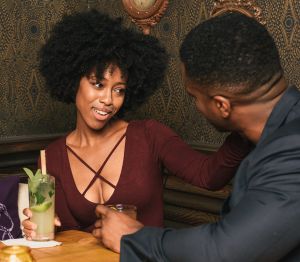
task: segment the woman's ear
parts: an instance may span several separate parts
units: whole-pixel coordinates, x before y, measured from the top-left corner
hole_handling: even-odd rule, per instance
[[[214,103],[216,108],[219,112],[222,118],[228,118],[230,116],[231,112],[231,104],[229,99],[225,97],[220,95],[217,95],[213,97],[213,103]]]

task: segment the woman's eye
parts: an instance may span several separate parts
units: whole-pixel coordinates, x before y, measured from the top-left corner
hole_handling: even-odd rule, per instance
[[[98,82],[100,83],[94,83],[95,87],[99,88],[103,87],[102,83]]]
[[[125,89],[123,88],[116,88],[115,87],[114,92],[118,94],[122,94],[125,93]]]

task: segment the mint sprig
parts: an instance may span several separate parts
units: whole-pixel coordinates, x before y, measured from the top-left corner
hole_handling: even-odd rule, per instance
[[[33,173],[30,169],[26,168],[23,168],[23,169],[28,176],[31,181],[37,180],[41,179],[43,175],[40,169],[37,169],[36,173],[34,175]]]
[[[34,179],[34,175],[32,171],[31,170],[27,168],[23,168],[23,169],[28,176],[30,180],[33,180]]]
[[[34,175],[30,169],[26,168],[23,168],[23,169],[28,176],[30,180],[29,186],[30,192],[34,194],[36,193],[40,183],[40,180],[43,176],[40,169],[38,169]]]
[[[30,181],[29,180],[28,186],[29,184],[30,197],[30,201],[31,205],[39,205],[43,204],[46,199],[46,196],[43,195],[43,192],[39,192],[38,188],[40,187],[40,184],[43,178],[43,177],[48,176],[43,174],[42,173],[40,169],[37,169],[36,173],[34,174],[31,170],[27,168],[23,168],[23,169],[28,176]],[[48,194],[50,198],[54,195],[54,183],[52,183],[51,182],[50,187],[49,191],[45,194]]]
[[[36,203],[37,205],[42,204],[46,198],[40,193],[38,192],[35,193]]]

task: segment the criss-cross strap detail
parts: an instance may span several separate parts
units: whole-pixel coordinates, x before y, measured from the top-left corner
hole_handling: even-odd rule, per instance
[[[98,170],[99,171],[96,171],[85,162],[74,150],[67,145],[66,146],[69,151],[90,170],[95,174],[94,176],[82,194],[83,195],[87,194],[86,193],[90,188],[96,180],[98,178],[100,179],[115,189],[116,186],[112,184],[112,183],[102,176],[100,174],[108,161],[118,146],[125,137],[126,136],[126,132],[118,141],[113,148],[104,161]]]

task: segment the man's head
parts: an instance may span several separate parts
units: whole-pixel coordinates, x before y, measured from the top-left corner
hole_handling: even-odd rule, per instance
[[[226,106],[231,108],[237,104],[244,104],[256,102],[262,99],[268,99],[273,96],[268,95],[270,91],[282,76],[282,70],[280,62],[279,54],[273,39],[268,32],[265,27],[255,20],[240,13],[227,13],[222,15],[212,18],[201,23],[189,32],[182,44],[180,50],[180,55],[183,66],[185,83],[188,92],[193,96],[198,98],[197,107],[215,126],[225,130],[230,129],[223,120],[231,116],[229,111],[228,113]],[[220,109],[221,119],[212,119],[215,111]],[[229,104],[227,105],[223,103],[226,99]],[[213,100],[217,97],[217,101]]]

